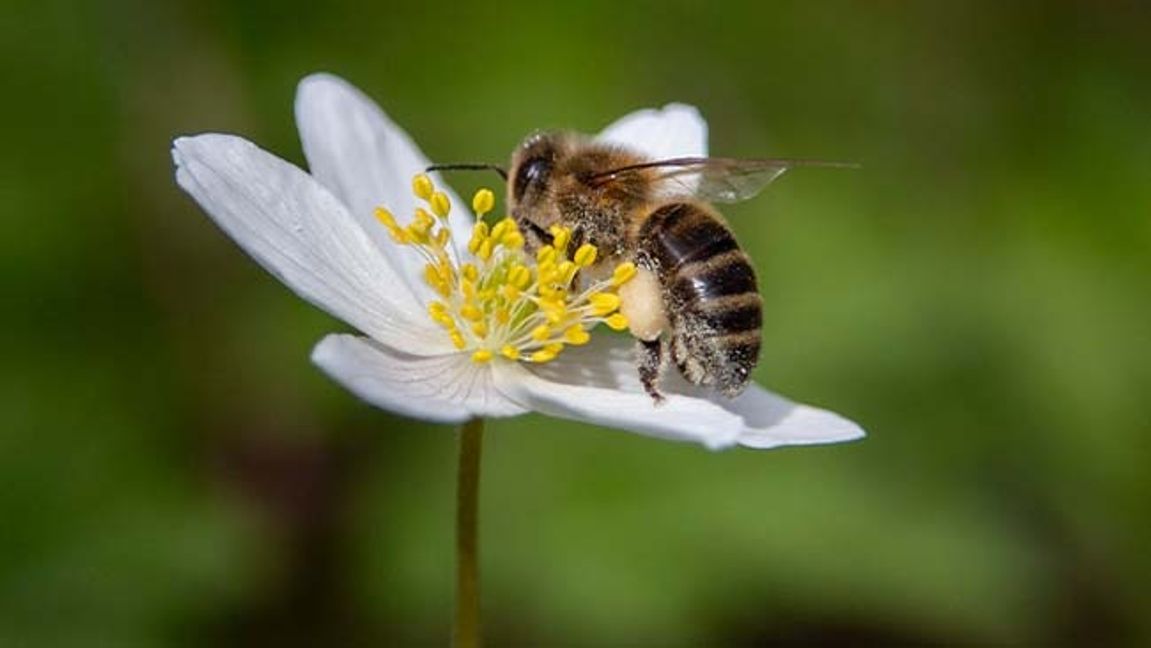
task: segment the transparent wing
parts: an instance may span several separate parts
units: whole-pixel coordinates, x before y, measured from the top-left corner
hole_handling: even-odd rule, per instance
[[[751,198],[790,168],[800,166],[843,167],[852,168],[858,165],[847,163],[789,159],[744,159],[685,157],[638,163],[598,174],[591,179],[592,184],[601,185],[615,183],[617,187],[626,191],[627,187],[648,188],[655,184],[657,194],[665,197],[690,196],[710,202],[737,202]],[[638,183],[626,182],[638,174],[648,182]]]

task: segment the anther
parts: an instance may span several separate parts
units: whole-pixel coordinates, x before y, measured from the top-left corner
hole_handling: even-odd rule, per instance
[[[473,195],[472,206],[477,218],[481,218],[493,209],[495,198],[493,192],[489,189],[485,188],[481,188]]]
[[[613,272],[612,284],[617,287],[626,283],[636,276],[638,271],[634,263],[629,261],[618,265]]]
[[[587,267],[595,263],[598,251],[594,245],[586,243],[580,246],[573,257],[574,262],[581,267]]]
[[[439,218],[446,218],[450,211],[450,201],[446,194],[439,191],[435,191],[428,200],[432,210]]]
[[[622,314],[617,312],[604,319],[605,324],[615,331],[622,331],[627,329],[629,325],[627,318]]]
[[[434,184],[428,175],[420,173],[413,178],[412,185],[413,193],[419,198],[423,200],[427,200],[432,197],[434,190]]]
[[[616,295],[612,293],[595,293],[589,296],[589,301],[597,315],[606,315],[618,309],[620,304],[620,298]]]
[[[574,345],[581,345],[587,343],[590,339],[589,333],[578,324],[572,326],[565,330],[564,335],[564,340],[568,343]]]

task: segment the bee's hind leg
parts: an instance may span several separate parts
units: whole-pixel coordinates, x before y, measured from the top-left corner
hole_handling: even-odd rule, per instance
[[[668,356],[662,337],[649,341],[637,340],[636,347],[636,362],[641,383],[644,389],[652,398],[656,406],[664,401],[664,397],[658,388],[659,382],[667,363]]]

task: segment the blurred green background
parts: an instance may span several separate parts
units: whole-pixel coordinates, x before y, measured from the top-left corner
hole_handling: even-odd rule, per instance
[[[440,3],[4,0],[1,10],[0,284],[4,299],[0,450],[0,645],[444,645],[452,613],[453,431],[368,409],[309,365],[311,344],[342,325],[300,301],[243,255],[174,185],[168,147],[176,134],[235,131],[302,165],[290,107],[297,79],[314,70],[337,72],[370,94],[438,160],[502,160],[525,132],[550,125],[594,131],[627,111],[675,100],[696,104],[710,120],[713,154],[860,160],[862,171],[794,171],[756,200],[726,210],[758,269],[768,310],[759,380],[784,393],[844,412],[871,432],[860,444],[764,452],[707,450],[533,416],[489,424],[483,491],[484,618],[491,645],[839,645],[1151,642],[1151,339],[1151,10],[1140,2],[860,2],[728,3],[504,2]]]

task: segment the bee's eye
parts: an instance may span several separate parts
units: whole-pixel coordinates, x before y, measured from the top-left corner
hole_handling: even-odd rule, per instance
[[[522,198],[529,185],[539,185],[546,182],[551,170],[551,159],[542,157],[535,157],[527,160],[520,165],[514,178],[513,193],[516,199]]]

